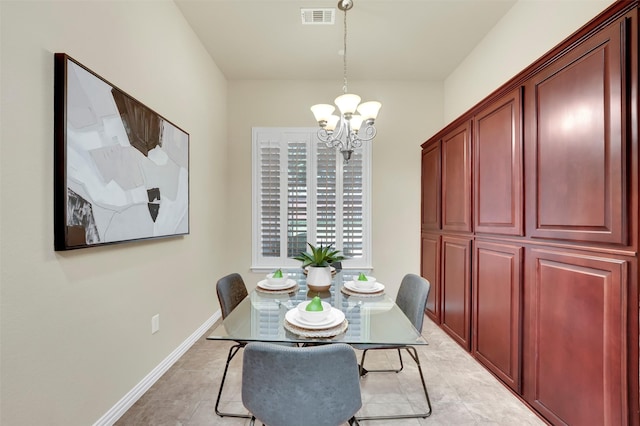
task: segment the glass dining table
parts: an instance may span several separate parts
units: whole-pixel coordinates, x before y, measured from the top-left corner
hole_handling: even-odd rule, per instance
[[[353,344],[427,345],[428,344],[385,290],[373,293],[363,293],[355,292],[349,282],[357,279],[359,271],[349,270],[336,271],[329,290],[318,293],[307,288],[306,277],[302,268],[283,270],[296,284],[290,291],[270,291],[257,286],[212,332],[206,339],[211,340],[255,341],[289,343],[327,343],[338,342]],[[291,315],[299,303],[311,299],[316,295],[344,314],[344,327],[340,327],[335,333],[321,333],[313,327],[296,327],[291,320]]]

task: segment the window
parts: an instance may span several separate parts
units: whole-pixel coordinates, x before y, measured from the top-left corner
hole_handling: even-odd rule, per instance
[[[339,151],[328,147],[316,138],[317,128],[253,128],[253,226],[252,235],[253,257],[253,268],[258,269],[298,266],[300,262],[291,258],[307,250],[307,241],[313,244],[331,244],[349,258],[343,262],[343,267],[369,269],[371,262],[370,235],[370,148],[368,142],[355,151],[349,163],[345,165]]]

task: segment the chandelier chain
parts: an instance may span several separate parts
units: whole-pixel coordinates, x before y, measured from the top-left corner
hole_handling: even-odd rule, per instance
[[[347,11],[345,8],[344,13],[344,22],[343,53],[343,80],[344,78],[343,87],[343,94],[349,93],[348,92],[347,69]]]

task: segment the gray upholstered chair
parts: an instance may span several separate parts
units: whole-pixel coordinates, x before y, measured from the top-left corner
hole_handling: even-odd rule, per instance
[[[416,414],[381,416],[376,416],[374,419],[425,418],[431,415],[432,410],[429,396],[420,363],[417,351],[414,346],[404,345],[376,345],[354,344],[353,347],[363,351],[360,366],[360,376],[363,376],[370,372],[400,372],[403,368],[402,349],[406,350],[416,363],[419,373],[427,403],[428,411],[424,413]],[[412,323],[418,332],[422,332],[425,308],[430,289],[430,283],[425,279],[415,274],[408,274],[403,277],[396,299],[396,303]],[[367,370],[364,365],[366,355],[369,350],[390,350],[388,349],[397,350],[400,362],[400,368],[396,369],[378,370]],[[362,417],[361,420],[366,420],[366,417]]]
[[[233,273],[219,279],[216,285],[216,289],[223,319],[227,317],[235,308],[243,300],[248,296],[247,288],[241,276],[237,273]],[[219,406],[226,377],[230,363],[239,350],[245,346],[246,342],[239,341],[230,348],[221,382],[215,406],[215,410],[216,414],[222,417],[232,417],[249,418],[252,417],[246,414],[223,412],[219,411]]]
[[[257,419],[268,426],[298,426],[304,424],[319,426],[335,426],[346,423],[359,424],[354,416],[362,405],[359,380],[359,373],[356,354],[350,346],[340,343],[301,348],[280,346],[264,342],[252,342],[245,347],[243,362],[242,387],[242,400],[244,405],[253,415],[251,425]]]

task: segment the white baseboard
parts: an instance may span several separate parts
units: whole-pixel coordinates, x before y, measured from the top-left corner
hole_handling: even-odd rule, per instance
[[[145,377],[98,420],[94,424],[94,426],[112,426],[119,418],[123,416],[130,407],[160,378],[216,321],[221,318],[221,311],[219,310],[203,324]]]

